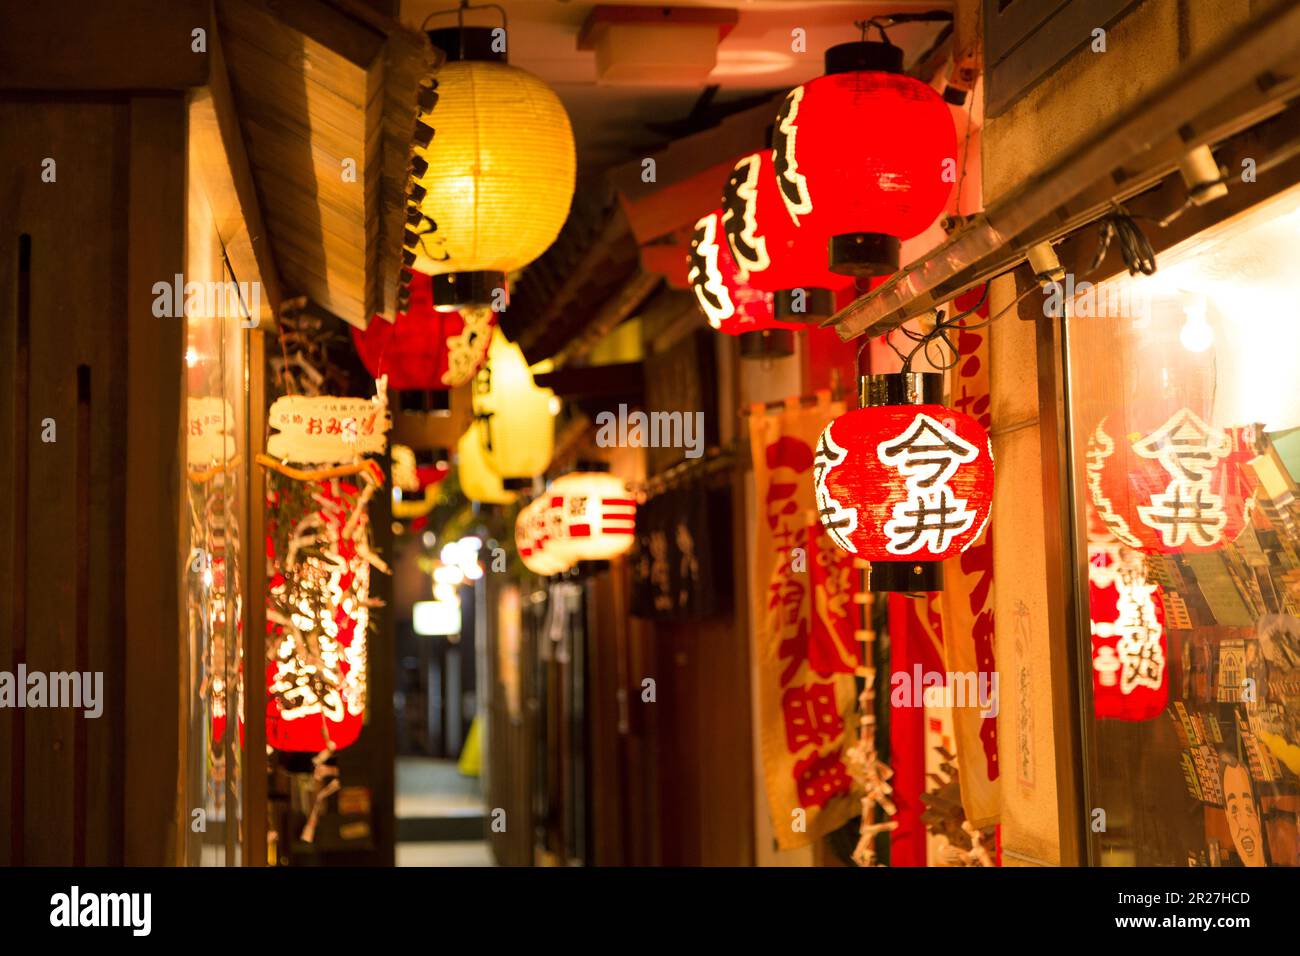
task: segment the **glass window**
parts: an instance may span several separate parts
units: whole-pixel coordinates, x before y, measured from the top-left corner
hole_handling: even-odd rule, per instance
[[[1299,186],[1160,255],[1157,273],[1076,288],[1066,323],[1077,558],[1088,619],[1079,623],[1085,745],[1086,812],[1093,860],[1106,865],[1296,866],[1300,861],[1300,553],[1300,333],[1300,193]]]

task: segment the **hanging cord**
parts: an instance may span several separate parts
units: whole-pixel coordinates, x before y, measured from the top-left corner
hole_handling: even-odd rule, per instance
[[[1104,259],[1113,240],[1118,239],[1120,251],[1130,275],[1142,274],[1148,276],[1154,274],[1157,268],[1155,253],[1149,241],[1133,216],[1122,205],[1114,204],[1114,211],[1100,218],[1100,229],[1098,246],[1088,272],[1095,273]]]
[[[495,3],[481,4],[472,4],[467,0],[462,0],[456,8],[446,8],[430,12],[422,22],[420,27],[420,31],[427,31],[429,21],[435,17],[455,13],[457,17],[457,29],[462,32],[459,39],[460,45],[460,56],[464,57],[464,20],[466,11],[491,9],[497,11],[501,18],[502,29],[508,33],[508,26],[506,10],[500,5]]]

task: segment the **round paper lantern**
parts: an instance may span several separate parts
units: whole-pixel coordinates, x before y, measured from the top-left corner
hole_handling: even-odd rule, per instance
[[[553,533],[558,529],[559,509],[545,496],[534,500],[520,510],[516,520],[516,544],[519,555],[526,568],[534,573],[544,576],[559,574],[568,569],[569,565],[549,547]]]
[[[991,513],[994,472],[989,436],[974,418],[939,404],[943,375],[933,373],[901,373],[863,378],[863,407],[836,418],[823,430],[814,459],[816,498],[821,521],[836,546],[871,562],[870,589],[881,591],[933,591],[942,589],[941,561],[965,551],[980,537]]]
[[[580,561],[607,561],[626,553],[634,543],[636,502],[622,480],[610,474],[594,471],[582,471],[565,475],[553,482],[545,496],[559,512],[559,531],[548,544],[548,549],[570,565]]]
[[[1089,605],[1094,713],[1097,718],[1136,721],[1152,720],[1164,712],[1168,697],[1168,653],[1164,604],[1158,583],[1148,580],[1143,555],[1125,546],[1103,529],[1096,533],[1092,525],[1100,525],[1093,510],[1089,508]]]
[[[479,423],[473,422],[461,437],[457,446],[457,464],[460,488],[468,500],[485,504],[510,504],[516,497],[516,493],[505,489],[501,478],[489,467],[484,452]]]
[[[1241,466],[1255,456],[1253,427],[1222,429],[1208,424],[1185,406],[1162,419],[1159,415],[1140,415],[1131,431],[1109,416],[1100,420],[1089,435],[1084,471],[1090,499],[1102,523],[1121,543],[1144,553],[1192,553],[1216,550],[1237,537],[1247,522],[1254,481]]]
[[[799,230],[808,230],[817,241],[825,243],[830,270],[853,275],[883,275],[898,271],[900,241],[918,235],[935,221],[950,197],[956,179],[957,135],[949,107],[931,87],[902,73],[902,50],[886,42],[857,42],[831,47],[825,54],[826,74],[790,91],[779,112],[774,133],[773,161],[779,193]]]
[[[497,329],[494,335],[487,364],[475,377],[473,407],[485,460],[489,468],[500,476],[506,489],[513,490],[530,487],[533,477],[547,471],[553,451],[554,429],[551,403],[554,396],[551,390],[537,387],[521,350]]]
[[[391,322],[376,314],[365,330],[352,327],[353,342],[359,356],[371,375],[377,379],[386,373],[389,391],[446,391],[468,383],[486,360],[497,315],[489,308],[467,307],[459,311],[437,312],[433,306],[431,283],[429,277],[417,275],[411,279],[409,305]]]
[[[433,275],[433,299],[441,309],[471,305],[504,307],[505,274],[532,262],[553,243],[567,217],[575,184],[575,147],[568,115],[554,91],[534,75],[506,64],[504,52],[493,51],[493,31],[487,28],[431,31],[429,38],[449,56],[423,93],[416,127],[413,200],[424,219],[409,228],[406,243],[413,269]]]
[[[779,194],[770,149],[748,155],[737,162],[724,190],[722,224],[730,250],[743,280],[752,288],[773,294],[773,317],[781,322],[814,323],[830,317],[835,311],[835,293],[851,284],[851,279],[827,270],[825,245],[811,237],[808,230],[798,230]]]
[[[790,325],[776,322],[773,317],[772,296],[745,284],[727,243],[722,223],[722,210],[718,209],[698,220],[694,229],[688,260],[688,278],[700,307],[711,326],[725,334],[739,337],[741,358],[768,359],[790,356],[794,351],[794,335]]]

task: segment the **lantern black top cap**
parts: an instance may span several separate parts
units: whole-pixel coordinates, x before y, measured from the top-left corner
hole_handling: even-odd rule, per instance
[[[879,41],[862,40],[839,44],[826,50],[824,56],[824,70],[827,75],[866,71],[893,73],[903,73],[903,49],[885,40]]]
[[[503,38],[498,32],[498,28],[482,26],[468,26],[443,28],[426,31],[432,45],[445,53],[448,62],[461,61],[508,62]]]
[[[580,473],[608,473],[610,470],[610,463],[594,459],[584,458],[576,460],[574,471]]]

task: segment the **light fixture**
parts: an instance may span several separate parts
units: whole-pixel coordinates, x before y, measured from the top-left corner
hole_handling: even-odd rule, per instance
[[[624,481],[607,472],[592,470],[593,466],[586,465],[579,471],[567,474],[554,481],[544,497],[550,499],[550,505],[559,509],[560,517],[557,534],[547,545],[558,558],[570,565],[580,562],[604,562],[626,553],[633,545],[635,532],[636,502]]]
[[[410,206],[417,214],[407,228],[404,245],[413,270],[432,275],[433,300],[439,309],[472,306],[505,308],[506,274],[532,262],[552,244],[566,220],[574,191],[575,147],[568,115],[554,91],[534,75],[506,64],[504,28],[463,27],[429,31],[430,41],[447,54],[447,60],[421,92],[415,133]]]
[[[552,390],[537,387],[524,357],[518,346],[508,341],[498,328],[495,332],[487,364],[477,375],[474,382],[473,409],[484,458],[489,468],[500,476],[505,490],[517,490],[531,486],[533,478],[545,472],[551,461],[554,438],[554,420],[550,409]]]
[[[870,561],[870,589],[877,591],[925,592],[942,590],[942,561],[963,552],[978,540],[991,514],[994,474],[990,437],[974,418],[941,405],[942,374],[907,372],[863,377],[860,381],[862,407],[835,418],[821,434],[813,465],[818,514],[830,538],[842,549]]]
[[[1207,319],[1207,302],[1205,296],[1198,296],[1183,306],[1186,320],[1179,333],[1179,341],[1188,352],[1201,353],[1210,348],[1214,341],[1214,332]]]
[[[459,601],[430,600],[413,602],[412,623],[414,633],[423,636],[444,636],[459,635],[462,627],[461,607]]]
[[[461,491],[469,501],[485,504],[500,505],[512,503],[516,497],[516,492],[504,489],[500,476],[488,465],[484,451],[480,423],[472,422],[457,444],[457,467]]]
[[[903,73],[903,50],[887,42],[862,41],[837,45],[825,51],[825,74],[791,91],[780,108],[773,137],[773,161],[780,194],[797,226],[826,244],[829,269],[849,275],[885,275],[898,271],[900,241],[918,235],[933,223],[948,201],[956,181],[957,139],[950,108],[931,87]]]

